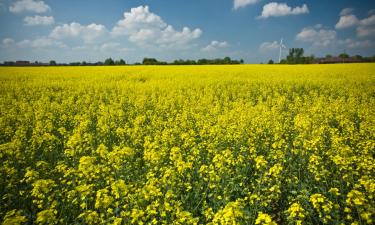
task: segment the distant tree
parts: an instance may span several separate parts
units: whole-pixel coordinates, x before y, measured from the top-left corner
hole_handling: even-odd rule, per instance
[[[208,60],[206,59],[199,59],[197,63],[197,64],[202,65],[208,64]]]
[[[346,53],[342,53],[338,56],[341,58],[349,58],[349,55]]]
[[[185,61],[184,63],[184,60],[180,59],[178,60],[174,60],[172,64],[175,65],[184,65]]]
[[[57,64],[55,60],[51,60],[49,63],[50,66],[56,66]]]
[[[292,48],[290,49],[289,50],[289,55],[288,55],[286,60],[288,64],[298,64],[303,63],[303,59],[304,49],[302,48]]]
[[[168,65],[168,63],[163,61],[158,61],[156,65]]]
[[[12,66],[16,64],[15,63],[14,61],[6,61],[5,60],[4,65],[8,66]]]
[[[239,62],[241,63],[239,64],[244,64],[244,60],[242,59],[241,58]]]
[[[188,65],[193,65],[197,64],[195,60],[188,60],[186,61]]]
[[[142,64],[147,65],[156,65],[160,63],[154,58],[144,58],[142,62]]]
[[[114,65],[115,64],[113,59],[112,58],[108,58],[104,61],[104,65]]]
[[[359,55],[355,55],[354,58],[358,60],[363,60],[364,59],[363,56]]]
[[[333,55],[328,54],[324,57],[328,59],[333,57],[331,56]]]
[[[229,57],[225,57],[223,60],[223,64],[231,64],[232,62],[231,58]]]
[[[126,64],[125,60],[121,59],[120,58],[118,66],[119,65],[126,65]]]
[[[127,63],[122,59],[118,60],[116,60],[114,64],[117,65],[124,65]]]
[[[195,65],[196,63],[196,61],[195,60],[191,60],[187,59],[189,60],[177,59],[179,60],[175,60],[170,64],[175,65]]]
[[[81,64],[82,66],[86,66],[87,64],[87,62],[86,61],[82,61]]]
[[[68,64],[71,66],[79,66],[82,64],[79,62],[72,62]]]
[[[301,62],[303,64],[311,64],[315,62],[315,57],[314,55],[310,55],[312,56],[302,57]]]
[[[215,64],[213,65],[221,64],[225,64],[224,61],[224,60],[216,58],[217,59],[209,60],[208,59],[208,64]]]
[[[274,64],[274,62],[271,58],[268,62],[268,64]]]

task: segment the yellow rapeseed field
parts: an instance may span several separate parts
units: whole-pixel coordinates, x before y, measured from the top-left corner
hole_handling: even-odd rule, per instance
[[[5,224],[268,224],[374,224],[375,213],[375,64],[348,64],[344,65],[299,65],[176,66],[62,67],[4,67],[0,68],[0,221]]]

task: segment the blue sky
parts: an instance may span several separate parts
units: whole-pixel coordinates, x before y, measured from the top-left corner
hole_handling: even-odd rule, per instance
[[[49,61],[53,59],[59,62],[85,61],[94,62],[110,57],[117,59],[122,58],[131,63],[140,61],[145,57],[155,57],[161,60],[212,58],[228,56],[238,59],[243,58],[247,64],[265,62],[271,59],[277,60],[278,56],[280,39],[283,38],[286,48],[283,53],[285,57],[288,47],[303,47],[307,55],[323,56],[327,54],[338,54],[344,51],[352,55],[357,54],[368,56],[375,55],[375,4],[373,0],[350,1],[346,0],[315,1],[309,0],[280,1],[254,0],[139,0],[66,0],[62,1],[52,0],[0,0],[0,61],[11,60]]]

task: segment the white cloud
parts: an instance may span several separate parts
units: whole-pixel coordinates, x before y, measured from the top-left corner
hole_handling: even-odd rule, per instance
[[[13,39],[11,38],[7,38],[3,39],[2,44],[1,46],[6,48],[10,47],[27,48],[44,48],[51,47],[66,48],[67,46],[61,42],[60,42],[48,37],[39,37],[31,40],[27,39],[17,42]]]
[[[29,26],[44,25],[49,25],[54,24],[55,21],[53,16],[41,16],[37,15],[33,17],[28,16],[24,18],[25,25]]]
[[[363,37],[375,37],[375,15],[371,15],[367,18],[363,19],[359,21],[359,25],[357,28],[357,36],[362,38]]]
[[[351,14],[354,10],[353,8],[344,8],[342,11],[341,9],[340,16],[343,16]]]
[[[356,32],[357,30],[357,36],[362,38],[363,37],[375,37],[375,26],[368,26],[370,27],[362,26],[358,26]]]
[[[129,35],[139,32],[145,32],[145,30],[162,29],[168,25],[161,19],[161,17],[155,14],[150,12],[148,6],[140,6],[136,8],[131,8],[130,12],[124,12],[124,19],[117,22],[116,26],[112,29],[112,34],[116,36]]]
[[[309,13],[309,10],[306,4],[304,4],[300,7],[296,6],[298,7],[293,8],[289,6],[285,3],[280,3],[272,2],[263,6],[263,10],[261,16],[257,17],[260,18],[278,17],[282,16],[293,15],[305,14]]]
[[[150,11],[148,6],[139,6],[138,8],[133,8],[128,12],[124,12],[124,19],[118,21],[114,28],[112,30],[112,35],[115,37],[127,36],[128,40],[140,46],[146,47],[147,46],[155,46],[165,48],[165,47],[172,48],[180,48],[187,47],[187,44],[201,36],[202,32],[199,28],[192,30],[186,26],[181,31],[177,31],[170,25],[164,22],[161,17],[151,12]]]
[[[104,36],[107,32],[107,30],[104,25],[98,24],[93,23],[86,26],[80,24],[75,22],[70,23],[72,24],[64,24],[60,26],[55,27],[52,31],[50,35],[51,38],[62,40],[60,39],[75,38],[82,38],[85,43],[91,43],[98,39],[99,38]]]
[[[362,49],[371,48],[375,46],[375,43],[373,41],[369,40],[358,40],[346,39],[344,40],[339,40],[338,43],[345,46],[346,48],[353,49]]]
[[[100,46],[100,48],[102,51],[106,51],[118,49],[121,46],[120,43],[112,42],[107,42],[109,43],[105,43]]]
[[[42,13],[46,12],[50,10],[50,8],[44,1],[34,0],[21,0],[14,2],[9,8],[10,12],[17,13],[28,11],[29,12]]]
[[[264,53],[277,50],[278,48],[279,50],[280,44],[276,41],[272,41],[274,42],[264,42],[259,46],[259,50],[263,53]]]
[[[187,27],[183,27],[182,31],[177,31],[170,25],[169,25],[163,30],[162,30],[160,38],[155,42],[161,46],[159,47],[169,47],[171,48],[176,47],[181,48],[179,47],[184,47],[185,43],[187,44],[188,43],[195,39],[199,38],[203,32],[199,29],[191,30]]]
[[[220,48],[224,48],[229,46],[229,44],[225,41],[221,42],[219,41],[214,40],[216,41],[213,41],[208,45],[200,50],[205,51],[214,51],[219,49]]]
[[[350,27],[355,26],[357,25],[359,21],[355,15],[342,15],[339,20],[337,24],[335,26],[336,29],[342,29]]]
[[[257,3],[260,0],[234,0],[234,6],[233,6],[235,10],[245,6]]]
[[[333,30],[329,30],[321,28],[309,27],[305,28],[303,28],[301,32],[297,34],[296,39],[296,40],[308,43],[312,43],[315,46],[327,46],[335,42],[337,33]]]
[[[371,15],[371,16],[360,21],[360,25],[363,26],[371,26],[375,25],[375,15]]]
[[[17,43],[17,46],[23,48],[38,48],[55,47],[63,48],[67,47],[66,45],[61,42],[60,42],[48,37],[41,37],[33,40],[28,40],[28,39],[21,41]]]
[[[375,37],[375,15],[372,15],[371,12],[373,10],[370,10],[369,15],[370,13],[369,17],[359,20],[355,15],[351,14],[350,13],[354,10],[352,9],[349,10],[348,8],[342,10],[340,18],[338,22],[335,27],[337,29],[343,29],[351,27],[356,27],[356,30],[357,36],[362,38],[367,37]]]
[[[10,38],[6,38],[2,40],[2,47],[9,47],[15,44],[15,43],[14,39]]]
[[[99,49],[100,50],[104,52],[112,52],[110,53],[117,52],[123,53],[125,52],[129,52],[133,50],[133,49],[125,47],[123,47],[120,43],[114,42],[109,42],[101,45]]]

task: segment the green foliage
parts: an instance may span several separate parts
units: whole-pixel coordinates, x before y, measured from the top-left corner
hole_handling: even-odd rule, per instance
[[[344,59],[349,58],[349,55],[346,53],[342,53],[338,55],[340,56],[339,57]]]
[[[104,65],[115,65],[115,63],[113,59],[112,58],[108,58],[104,61]]]
[[[68,64],[71,66],[79,66],[82,64],[79,62],[72,62]]]
[[[304,49],[302,48],[291,48],[290,50],[289,48],[289,53],[286,59],[287,60],[283,60],[283,63],[279,62],[282,64],[309,64],[314,63],[315,58],[312,54],[312,56],[304,56]]]
[[[160,62],[154,58],[144,58],[142,62],[143,65],[156,65],[165,64],[167,63],[161,62]]]
[[[118,60],[116,60],[115,65],[126,65],[126,62],[122,59]]]

